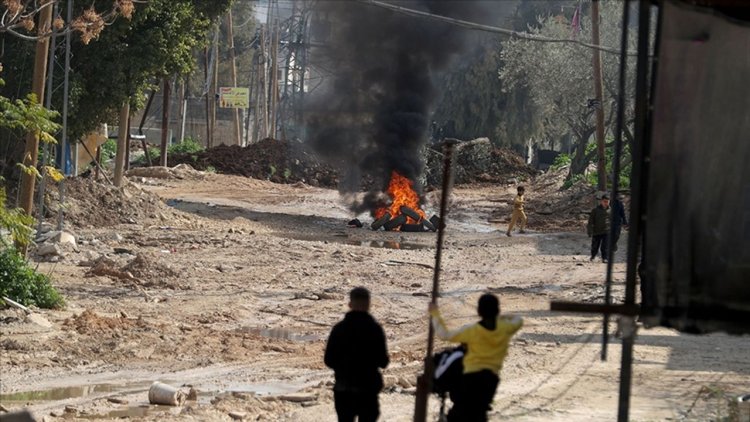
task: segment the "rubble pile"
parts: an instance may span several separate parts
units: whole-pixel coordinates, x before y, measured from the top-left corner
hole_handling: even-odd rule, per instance
[[[551,169],[534,179],[527,188],[527,208],[534,213],[534,227],[542,230],[546,228],[553,229],[567,228],[573,230],[583,230],[587,221],[589,212],[596,204],[596,190],[583,178],[566,189],[562,188],[570,168],[565,166],[557,169]]]
[[[529,179],[539,172],[526,164],[522,157],[508,149],[495,147],[488,138],[479,138],[474,140],[459,143],[456,147],[454,161],[454,184],[491,183],[512,184]],[[440,186],[442,179],[442,171],[444,158],[441,145],[435,145],[427,149],[426,177],[425,184],[429,186]]]
[[[276,140],[268,138],[245,147],[221,145],[198,153],[186,154],[175,154],[169,157],[169,165],[188,164],[199,170],[214,170],[220,173],[246,176],[262,180],[267,180],[277,183],[292,183],[302,182],[312,186],[333,188],[338,185],[338,176],[336,170],[318,160],[308,148],[301,142]]]
[[[187,217],[169,207],[155,194],[145,190],[133,184],[127,183],[123,188],[118,188],[105,181],[97,181],[91,178],[77,177],[66,179],[64,187],[64,204],[65,222],[76,227],[108,227],[119,224],[161,224],[168,221],[173,225],[177,221],[183,220]],[[57,214],[59,207],[59,190],[50,188],[46,203],[46,219],[54,224],[57,220]]]
[[[221,145],[198,153],[186,154],[176,154],[169,157],[169,165],[188,164],[199,170],[214,170],[220,173],[239,175],[280,183],[293,183],[302,182],[312,186],[331,188],[337,187],[339,178],[335,168],[318,160],[313,152],[301,142],[275,140],[269,138],[245,147]],[[510,150],[494,147],[487,137],[459,143],[455,163],[455,184],[486,183],[514,183],[508,180],[525,180],[536,174],[536,171],[525,163],[522,157]],[[439,144],[424,149],[426,168],[424,178],[419,181],[428,186],[440,186],[442,177],[443,157]],[[363,190],[372,187],[374,181],[367,179],[362,182]]]

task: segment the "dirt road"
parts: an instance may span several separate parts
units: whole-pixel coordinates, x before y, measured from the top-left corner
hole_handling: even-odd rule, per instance
[[[435,249],[435,233],[400,233],[348,228],[345,223],[353,217],[338,192],[301,185],[283,185],[238,177],[209,174],[197,179],[137,179],[144,188],[159,195],[172,211],[152,214],[150,220],[90,228],[73,228],[79,240],[79,252],[69,252],[61,262],[40,264],[69,300],[67,310],[39,312],[52,326],[31,323],[15,310],[0,311],[0,405],[11,410],[25,406],[45,420],[166,420],[227,421],[233,418],[287,421],[334,421],[330,371],[321,363],[326,335],[346,310],[346,295],[352,287],[362,285],[373,291],[373,313],[387,332],[392,365],[385,371],[387,387],[381,397],[383,421],[410,421],[414,404],[413,383],[421,367],[426,340],[426,313]],[[588,240],[578,222],[546,232],[533,231],[535,215],[530,214],[531,233],[507,238],[504,225],[493,222],[512,195],[512,187],[458,187],[453,195],[443,259],[441,305],[454,326],[472,321],[477,297],[488,290],[500,294],[503,312],[521,315],[526,323],[512,343],[491,415],[492,420],[539,421],[597,421],[616,420],[620,355],[620,340],[611,338],[607,361],[600,361],[602,318],[549,312],[550,300],[602,301],[604,265],[587,261]],[[726,335],[691,336],[664,329],[640,330],[636,345],[630,420],[731,420],[730,399],[750,392],[750,340]],[[147,406],[147,389],[156,380],[197,389],[197,400],[176,408]],[[623,298],[624,256],[615,265],[614,300]],[[427,212],[434,212],[438,192],[428,195]],[[433,421],[439,405],[433,397],[430,406]]]

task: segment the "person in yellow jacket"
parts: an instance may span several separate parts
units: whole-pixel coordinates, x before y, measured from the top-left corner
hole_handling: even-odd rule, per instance
[[[459,395],[448,415],[448,421],[477,422],[487,421],[487,414],[499,383],[499,374],[506,356],[510,339],[521,327],[523,323],[522,318],[515,316],[500,316],[500,308],[499,299],[494,294],[484,294],[478,300],[478,313],[481,318],[479,322],[467,325],[457,330],[448,330],[440,314],[437,304],[431,302],[429,310],[436,335],[440,338],[452,342],[465,344],[467,350],[463,360],[463,373]]]
[[[514,200],[513,205],[513,210],[508,228],[506,235],[510,237],[511,236],[511,232],[516,223],[519,223],[520,229],[520,233],[525,233],[525,228],[527,221],[527,217],[524,211],[524,205],[525,199],[524,197],[525,189],[522,185],[517,188],[517,195]]]

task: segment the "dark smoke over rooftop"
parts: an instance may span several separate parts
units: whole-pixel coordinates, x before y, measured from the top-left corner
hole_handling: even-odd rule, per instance
[[[421,174],[424,166],[420,150],[426,141],[431,109],[436,97],[438,77],[459,53],[463,51],[470,31],[436,20],[410,16],[357,1],[320,1],[311,24],[314,45],[319,40],[320,44],[311,51],[311,64],[314,72],[322,74],[325,82],[308,96],[306,108],[307,122],[307,140],[322,157],[342,167],[341,192],[359,191],[361,177],[368,176],[384,189],[393,169],[414,181]],[[454,18],[487,22],[487,17],[498,2],[473,1],[415,0],[394,2],[399,6]],[[365,204],[353,204],[353,210],[360,212],[373,208],[367,199]]]

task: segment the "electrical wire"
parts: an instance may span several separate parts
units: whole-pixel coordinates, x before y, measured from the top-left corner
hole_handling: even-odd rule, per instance
[[[376,0],[354,0],[360,3],[383,8],[410,16],[423,17],[441,21],[467,28],[506,35],[512,38],[524,39],[531,41],[553,43],[570,43],[614,54],[620,54],[620,50],[615,48],[588,43],[574,39],[552,38],[496,27],[430,13],[391,4]],[[636,56],[636,53],[627,52],[628,56]]]

